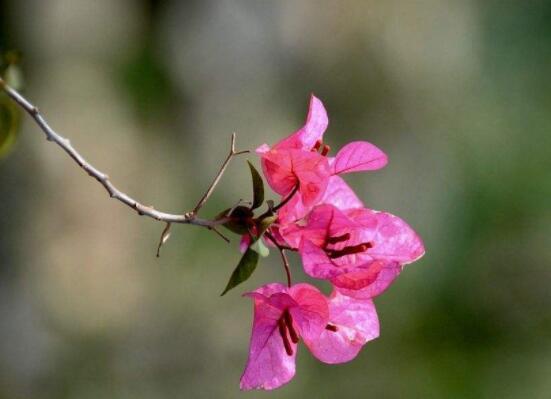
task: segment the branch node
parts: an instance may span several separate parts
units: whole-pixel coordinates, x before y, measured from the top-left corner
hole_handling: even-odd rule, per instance
[[[203,206],[212,194],[215,188],[219,182],[229,163],[234,156],[245,152],[242,151],[238,152],[235,151],[235,147],[236,133],[234,132],[231,136],[231,141],[230,150],[229,154],[223,163],[218,173],[207,190],[199,201],[195,207],[191,212],[193,215],[197,215],[199,211]]]
[[[119,201],[130,208],[135,210],[138,214],[149,217],[158,221],[162,221],[168,224],[173,223],[183,223],[195,225],[214,230],[221,235],[214,227],[227,221],[223,219],[213,220],[202,219],[197,216],[197,211],[203,206],[205,201],[208,199],[230,160],[235,154],[235,134],[232,135],[232,141],[231,152],[222,166],[220,171],[208,190],[192,212],[188,212],[184,214],[175,214],[167,213],[155,210],[153,206],[147,207],[116,188],[114,184],[110,181],[108,175],[100,171],[92,165],[73,147],[68,139],[60,135],[53,129],[49,125],[45,119],[40,113],[39,109],[25,98],[19,92],[12,88],[0,77],[0,90],[2,90],[23,110],[31,117],[44,134],[46,139],[55,143],[69,156],[90,176],[99,182],[106,190],[110,197]]]

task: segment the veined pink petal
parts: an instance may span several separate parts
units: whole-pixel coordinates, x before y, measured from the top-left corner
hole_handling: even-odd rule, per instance
[[[319,202],[319,204],[327,204],[332,205],[341,210],[363,207],[363,204],[350,187],[341,177],[334,175],[329,178],[325,193]],[[301,196],[294,196],[287,204],[278,211],[278,223],[284,225],[295,222],[305,217],[312,210],[313,206],[306,206],[302,201]],[[314,206],[318,204],[317,202]]]
[[[271,188],[277,193],[283,196],[291,192],[297,183],[297,177],[293,172],[293,165],[291,151],[278,151],[272,150],[262,155],[261,160],[261,165],[267,181]]]
[[[386,165],[388,161],[386,154],[379,149],[379,148],[368,142],[362,141],[357,141],[355,142],[351,142],[340,149],[332,163],[332,170],[334,174],[342,174],[360,171],[367,171],[380,169]]]
[[[293,157],[292,156],[293,167],[292,169],[299,182],[299,189],[302,202],[307,206],[315,203],[324,195],[329,181],[330,173],[329,165],[326,158],[314,152],[292,151]]]
[[[317,245],[308,239],[304,238],[301,242],[299,249],[303,264],[304,271],[312,277],[320,279],[332,279],[344,273],[345,271],[331,262],[326,253]]]
[[[342,295],[334,290],[329,300],[329,324],[316,339],[305,339],[306,344],[314,356],[324,363],[334,364],[347,362],[356,357],[363,345],[379,336],[379,322],[375,307],[371,299],[357,299]]]
[[[270,187],[278,194],[285,196],[291,192],[298,183],[300,194],[303,202],[308,205],[318,201],[323,195],[326,189],[331,174],[327,158],[317,153],[313,152],[291,149],[278,150],[274,149],[262,155],[261,160],[262,169]]]
[[[296,303],[286,292],[286,287],[281,284],[270,284],[246,295],[254,298],[254,316],[248,361],[240,382],[241,390],[260,389],[270,390],[281,386],[290,381],[295,373],[295,361],[297,345],[291,341],[292,355],[287,354],[283,341],[278,328],[278,322],[282,315],[285,308],[285,303]]]
[[[337,290],[344,295],[360,299],[367,299],[375,297],[383,293],[392,283],[400,273],[403,267],[397,262],[374,261],[369,268],[341,275],[332,280],[332,282]]]
[[[245,295],[254,299],[254,317],[249,356],[245,370],[241,378],[240,388],[244,390],[257,389],[274,389],[288,382],[295,375],[295,361],[297,346],[292,337],[308,339],[315,339],[320,336],[328,322],[329,312],[327,300],[316,288],[308,284],[298,284],[288,288],[281,284],[274,283],[263,286],[256,290]],[[282,336],[281,327],[284,331]]]
[[[310,151],[317,141],[322,139],[325,131],[328,125],[328,119],[327,114],[322,102],[312,94],[310,101],[308,115],[304,126],[290,136],[284,139],[275,145],[274,148],[281,149],[299,149],[307,151]]]
[[[329,180],[327,188],[320,204],[330,204],[341,210],[345,210],[355,208],[362,208],[364,203],[357,197],[355,193],[345,181],[340,177],[334,174]]]
[[[404,221],[398,217],[389,213],[375,211],[365,208],[346,211],[347,216],[363,226],[362,233],[362,240],[372,243],[373,247],[366,252],[373,259],[381,259],[389,261],[396,261],[403,265],[413,262],[423,256],[424,252],[424,245],[420,238],[410,226]]]
[[[289,293],[297,303],[297,307],[290,308],[290,312],[292,316],[293,322],[297,327],[297,330],[300,336],[305,339],[312,339],[318,337],[324,329],[328,321],[329,313],[328,305],[326,297],[315,287],[309,284],[297,284],[289,289]]]

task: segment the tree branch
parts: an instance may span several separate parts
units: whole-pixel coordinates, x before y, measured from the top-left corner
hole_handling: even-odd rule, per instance
[[[99,182],[106,190],[111,198],[113,198],[133,209],[140,215],[149,217],[169,224],[173,223],[188,224],[200,226],[213,230],[215,226],[220,225],[228,221],[227,217],[216,220],[210,220],[197,217],[197,212],[209,198],[220,179],[229,162],[233,156],[244,153],[245,151],[235,152],[235,133],[232,134],[231,147],[230,154],[224,162],[219,172],[211,185],[207,191],[203,196],[193,211],[180,214],[173,214],[159,211],[150,206],[144,205],[118,189],[110,180],[108,175],[102,172],[92,165],[73,147],[68,139],[63,137],[50,127],[37,108],[17,91],[6,84],[4,80],[0,77],[0,88],[14,101],[31,116],[44,133],[47,140],[53,142],[63,149],[87,174]]]
[[[211,184],[203,196],[199,201],[191,213],[196,215],[211,195],[214,190],[216,186],[219,182],[229,163],[234,156],[250,152],[248,150],[240,151],[235,151],[235,142],[236,134],[232,132],[231,141],[230,152],[221,167],[218,173],[215,177]]]

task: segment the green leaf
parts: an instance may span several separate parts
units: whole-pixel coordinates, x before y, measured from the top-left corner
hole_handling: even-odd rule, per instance
[[[262,178],[259,173],[249,160],[247,161],[249,166],[252,178],[253,188],[253,203],[251,209],[255,209],[259,207],[263,204],[264,200],[264,186]]]
[[[20,68],[14,64],[10,64],[6,69],[3,74],[3,78],[8,85],[17,90],[22,90],[24,83],[23,79],[23,75]]]
[[[259,254],[255,251],[250,248],[244,253],[239,263],[234,271],[231,276],[226,287],[222,293],[221,296],[225,295],[227,292],[248,279],[252,274],[256,268],[259,258]]]
[[[277,219],[277,215],[268,215],[259,221],[259,237],[263,235],[266,231]]]

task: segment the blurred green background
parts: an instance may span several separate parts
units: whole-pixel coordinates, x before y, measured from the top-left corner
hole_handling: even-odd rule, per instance
[[[49,122],[123,190],[148,204],[174,212],[191,209],[227,154],[230,134],[237,131],[239,149],[277,141],[303,124],[311,91],[323,100],[331,118],[326,140],[335,149],[347,141],[365,139],[383,148],[391,160],[384,170],[348,178],[369,207],[393,212],[408,221],[423,237],[428,252],[422,260],[410,266],[384,295],[376,299],[381,323],[381,337],[367,345],[355,361],[338,367],[321,364],[301,347],[294,381],[278,391],[239,393],[238,384],[247,354],[253,306],[239,293],[284,278],[276,253],[264,261],[250,281],[222,298],[218,296],[239,258],[236,236],[230,246],[211,233],[191,226],[176,226],[160,260],[154,256],[162,224],[139,217],[106,195],[104,189],[82,172],[60,149],[46,142],[37,127],[25,116],[18,143],[0,164],[0,398],[307,398],[551,398],[551,241],[551,1],[291,1],[0,0],[0,50],[21,50],[26,95],[40,107]],[[244,158],[235,161],[202,214],[208,217],[250,195],[250,179]],[[292,257],[296,278],[304,279],[298,258]]]

